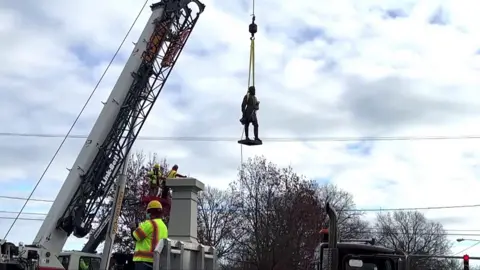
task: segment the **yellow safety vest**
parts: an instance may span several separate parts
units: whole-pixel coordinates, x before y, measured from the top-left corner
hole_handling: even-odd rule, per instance
[[[148,177],[149,177],[152,184],[158,184],[157,179],[158,181],[157,176],[154,172],[153,170],[152,170],[148,172]],[[160,171],[159,170],[159,174],[160,178],[162,176],[162,172]]]
[[[154,250],[160,240],[168,238],[168,230],[165,224],[162,219],[154,219],[152,220],[147,220],[141,223],[138,228],[134,231],[133,235],[136,241],[134,254],[133,261],[144,262],[153,262]]]
[[[167,178],[176,178],[177,172],[178,171],[172,170],[171,170],[168,175]]]
[[[88,270],[89,268],[88,264],[82,259],[80,259],[80,263],[79,268],[82,270]]]

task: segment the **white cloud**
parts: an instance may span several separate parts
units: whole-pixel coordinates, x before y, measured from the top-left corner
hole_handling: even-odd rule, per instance
[[[279,3],[273,0],[257,1],[257,87],[262,106],[260,113],[261,134],[265,137],[302,137],[380,135],[456,135],[480,133],[478,96],[480,59],[476,54],[480,47],[476,1],[304,1]],[[0,121],[4,132],[66,133],[142,4],[137,1],[82,1],[66,5],[66,1],[48,1],[4,2],[0,4]],[[264,146],[244,149],[244,158],[261,154],[280,165],[291,165],[300,172],[312,178],[325,178],[354,194],[359,207],[400,207],[471,204],[478,203],[476,192],[480,187],[478,167],[480,144],[479,140],[458,140],[454,141],[373,142],[370,156],[359,156],[347,151],[344,142],[299,142],[281,143],[265,142]],[[207,0],[207,7],[142,132],[143,136],[205,136],[240,137],[239,104],[247,84],[249,10],[246,2],[238,1],[233,4],[217,0]],[[181,142],[139,141],[134,148],[164,155],[186,172],[209,184],[222,187],[235,177],[240,161],[240,147],[234,142]],[[0,195],[27,195],[62,140],[49,138],[2,138],[0,142],[0,182],[7,186]],[[149,15],[147,9],[140,18],[132,34],[74,130],[75,134],[88,134],[106,98]],[[36,197],[54,198],[83,141],[73,139],[68,141],[46,176]],[[470,214],[476,209],[426,210],[427,217],[442,220],[447,229],[478,229],[480,218]],[[30,242],[39,223],[20,221],[8,238],[14,241]],[[447,25],[429,24],[440,6]],[[18,211],[21,204],[2,200],[2,209]],[[47,210],[48,205],[30,204],[27,212]],[[0,233],[6,231],[9,220],[0,220]],[[402,15],[396,18],[386,16],[387,11]],[[472,254],[480,254],[480,247],[468,251]],[[22,183],[20,190],[12,183]]]

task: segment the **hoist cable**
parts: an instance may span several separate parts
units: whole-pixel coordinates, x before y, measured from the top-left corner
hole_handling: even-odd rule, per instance
[[[130,27],[111,59],[89,96],[83,105],[79,113],[67,132],[62,141],[36,183],[33,189],[27,198],[25,202],[9,228],[5,234],[4,239],[6,239],[14,226],[17,220],[19,220],[20,216],[36,190],[53,163],[61,149],[62,149],[71,132],[76,125],[79,119],[95,93],[103,80],[107,72],[113,63],[119,53],[130,33],[133,29],[137,22],[145,7],[149,0],[147,0],[143,5]]]
[[[248,94],[248,90],[250,86],[255,86],[255,34],[257,30],[255,23],[255,0],[252,0],[252,22],[249,26],[249,31],[251,35],[250,40],[250,51],[249,62],[248,75],[247,96]],[[240,166],[241,172],[241,178],[243,178],[243,144],[240,144],[241,168]],[[245,126],[244,128],[243,126],[241,135],[240,140],[242,140],[245,134]]]
[[[248,84],[247,89],[251,86],[255,86],[255,37],[252,36],[250,39],[251,39],[250,50],[249,70],[248,80]]]

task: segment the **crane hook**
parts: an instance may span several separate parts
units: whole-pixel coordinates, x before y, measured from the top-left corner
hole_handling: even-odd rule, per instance
[[[256,23],[255,24],[255,20],[256,18],[254,14],[252,16],[252,22],[249,26],[249,31],[251,35],[251,40],[255,39],[255,34],[257,33],[258,29],[258,27]]]

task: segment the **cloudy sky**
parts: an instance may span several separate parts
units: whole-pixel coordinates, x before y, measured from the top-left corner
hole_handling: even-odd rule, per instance
[[[335,141],[301,140],[307,137],[417,136],[456,136],[480,134],[480,100],[475,99],[480,83],[480,39],[479,1],[389,1],[385,0],[285,1],[262,0],[257,3],[256,9],[259,32],[257,36],[257,92],[262,106],[259,115],[261,136],[266,140],[263,146],[244,148],[244,158],[261,155],[282,166],[292,165],[297,171],[311,178],[336,184],[354,195],[359,208],[419,207],[478,203],[480,148],[480,139],[401,141]],[[54,0],[38,1],[0,1],[0,133],[66,134],[142,5],[141,0],[67,1]],[[208,137],[239,138],[242,128],[239,124],[241,98],[246,91],[248,66],[250,3],[246,1],[204,0],[207,6],[140,136],[169,137]],[[181,166],[179,170],[213,186],[224,187],[235,177],[240,161],[240,148],[234,140],[221,142],[153,141],[139,140],[133,148],[149,153],[156,152]],[[0,196],[27,197],[60,144],[61,138],[2,136],[0,140]],[[150,10],[146,8],[110,70],[92,99],[72,134],[86,135],[90,130],[132,49],[150,14]],[[69,139],[32,197],[53,201],[85,139]],[[429,218],[441,221],[450,234],[467,233],[466,238],[480,239],[480,216],[474,214],[478,208],[423,211]],[[42,221],[19,220],[7,238],[12,241],[31,241]],[[1,211],[19,211],[23,202],[18,200],[0,199]],[[47,212],[50,202],[29,202],[24,212]],[[0,234],[4,235],[13,220],[0,219]],[[84,240],[70,239],[66,248],[80,248]],[[454,252],[459,252],[474,242],[454,246]],[[267,138],[289,138],[288,142],[270,142]],[[42,219],[41,215],[22,215],[23,218]],[[480,249],[472,248],[469,254],[480,255]],[[15,217],[2,212],[1,217]]]

